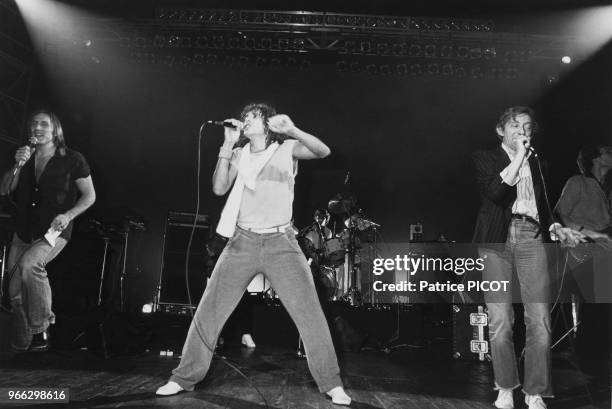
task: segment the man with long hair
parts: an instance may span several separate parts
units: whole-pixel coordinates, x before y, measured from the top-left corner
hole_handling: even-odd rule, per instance
[[[59,254],[70,238],[74,218],[91,206],[95,200],[95,192],[88,164],[82,154],[66,147],[62,127],[57,115],[47,110],[38,110],[29,117],[28,145],[20,147],[15,154],[15,166],[4,174],[0,186],[0,195],[13,195],[16,210],[14,218],[15,230],[12,240],[7,264],[10,304],[14,316],[11,347],[15,351],[43,351],[49,348],[48,327],[55,319],[52,309],[51,291],[45,266]]]
[[[240,299],[251,279],[258,273],[263,273],[270,282],[296,325],[304,341],[310,370],[321,392],[327,394],[334,403],[348,405],[351,401],[343,388],[336,356],[328,327],[316,294],[314,283],[307,261],[297,242],[291,222],[295,180],[298,160],[324,158],[330,154],[330,150],[321,140],[297,128],[287,115],[279,115],[271,106],[264,104],[249,104],[242,111],[241,120],[228,119],[237,129],[225,128],[225,141],[219,152],[219,157],[213,177],[213,192],[220,196],[231,190],[217,228],[219,234],[230,238],[216,265],[190,326],[179,366],[174,370],[169,382],[157,390],[157,395],[172,395],[184,390],[193,390],[195,384],[201,381],[208,371],[220,330]]]

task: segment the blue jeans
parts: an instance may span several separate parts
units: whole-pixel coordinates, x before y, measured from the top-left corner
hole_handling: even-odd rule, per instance
[[[479,248],[479,255],[484,258],[483,280],[508,280],[513,284],[513,268],[516,272],[520,287],[521,296],[524,306],[524,315],[526,330],[525,357],[523,392],[532,395],[552,396],[551,367],[551,332],[549,299],[550,295],[550,281],[546,251],[540,235],[536,237],[538,228],[530,222],[519,220],[511,220],[506,243],[497,249]],[[520,385],[513,339],[514,312],[512,302],[512,290],[504,293],[485,292],[485,297],[489,318],[489,332],[496,388],[513,389]]]
[[[218,260],[190,326],[179,366],[173,370],[173,374],[170,379],[186,390],[193,390],[195,384],[203,380],[209,368],[220,331],[231,313],[236,307],[252,278],[259,272],[263,273],[270,282],[297,327],[305,346],[309,369],[321,392],[325,392],[342,385],[338,363],[328,327],[316,294],[313,278],[306,260],[291,229],[284,233],[258,234],[237,228],[235,234],[228,242]]]
[[[65,246],[67,242],[64,238],[57,238],[55,246],[51,246],[46,240],[42,239],[29,244],[24,242],[15,234],[12,241],[7,264],[10,279],[9,286],[9,294],[13,316],[11,344],[12,349],[18,351],[24,351],[28,349],[32,339],[32,335],[40,333],[46,330],[50,324],[54,323],[55,317],[52,311],[52,296],[46,270],[46,264],[53,260]]]

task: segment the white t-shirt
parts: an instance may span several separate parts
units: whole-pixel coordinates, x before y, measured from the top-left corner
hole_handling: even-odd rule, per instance
[[[256,178],[255,191],[245,186],[242,197],[238,219],[238,226],[257,229],[275,227],[289,223],[292,218],[292,209],[294,194],[295,177],[297,173],[297,161],[293,157],[293,149],[297,140],[285,140],[278,148]],[[251,153],[251,161],[259,161],[265,151],[260,153]],[[241,150],[232,162],[233,166],[238,166]]]

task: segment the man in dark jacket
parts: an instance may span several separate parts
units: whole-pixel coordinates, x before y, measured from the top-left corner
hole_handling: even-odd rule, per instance
[[[552,225],[546,203],[540,168],[531,148],[531,140],[534,127],[533,112],[530,108],[518,106],[506,109],[497,123],[496,130],[502,144],[494,150],[475,152],[472,157],[481,198],[481,205],[478,215],[473,242],[479,243],[479,254],[485,261],[483,280],[513,281],[513,270],[516,271],[525,312],[526,333],[524,391],[529,409],[546,409],[543,397],[552,397],[550,340],[551,336],[549,301],[550,282],[546,252],[544,243],[550,239],[549,229],[564,242],[571,244],[580,238],[558,224]],[[494,405],[499,408],[510,409],[514,407],[513,392],[520,384],[513,342],[513,328],[514,318],[511,284],[508,291],[485,294],[489,317],[489,330],[496,390],[500,391]]]

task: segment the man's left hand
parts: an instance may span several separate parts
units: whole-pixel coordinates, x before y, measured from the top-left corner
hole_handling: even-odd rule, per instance
[[[276,133],[292,136],[290,135],[295,128],[295,126],[291,119],[287,115],[281,114],[270,117],[268,120],[268,126],[270,130]]]
[[[63,231],[69,224],[71,220],[69,216],[65,214],[60,214],[55,217],[51,223],[51,226],[54,230],[59,231]]]

